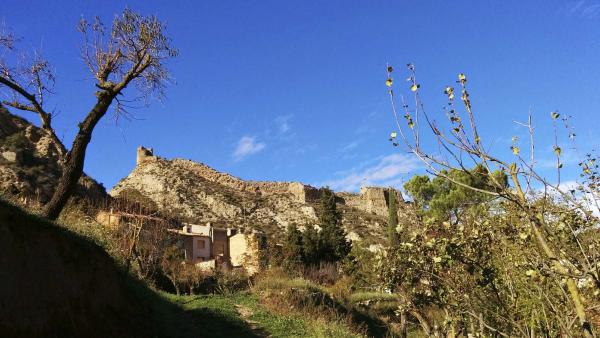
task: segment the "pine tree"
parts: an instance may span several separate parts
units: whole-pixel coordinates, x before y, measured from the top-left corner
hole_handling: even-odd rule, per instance
[[[320,261],[336,262],[341,260],[347,256],[351,248],[351,243],[346,238],[346,233],[341,224],[341,215],[337,209],[334,193],[327,187],[321,189],[320,208],[319,220],[322,228],[320,234],[322,246]]]
[[[306,230],[302,233],[303,253],[303,261],[306,266],[317,265],[322,260],[323,252],[323,245],[321,235],[313,226],[307,226]]]
[[[287,231],[284,243],[283,244],[283,268],[291,272],[295,271],[304,263],[303,244],[302,233],[298,230],[295,224],[291,224],[287,227]]]
[[[338,224],[341,220],[341,216],[337,209],[336,205],[335,196],[332,190],[327,187],[323,187],[325,188],[321,188],[321,194],[319,202],[319,221],[322,227],[326,225],[333,224]]]
[[[391,188],[388,191],[389,198],[388,199],[388,213],[389,211],[388,218],[388,238],[390,247],[394,247],[398,245],[400,241],[399,235],[397,231],[398,221],[398,210],[396,198],[396,193],[395,189]]]

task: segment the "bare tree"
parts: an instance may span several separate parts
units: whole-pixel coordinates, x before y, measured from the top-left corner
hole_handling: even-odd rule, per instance
[[[83,171],[86,149],[91,140],[92,133],[97,124],[106,114],[113,103],[117,119],[127,114],[127,103],[133,101],[146,103],[154,96],[161,98],[164,94],[165,85],[169,82],[169,74],[163,62],[178,55],[178,51],[171,46],[171,41],[165,34],[165,25],[154,16],[143,16],[127,9],[120,15],[116,16],[108,32],[97,16],[91,23],[82,18],[78,27],[83,36],[82,59],[94,77],[96,89],[96,103],[78,125],[78,130],[70,150],[66,151],[57,137],[52,125],[53,113],[44,109],[44,98],[52,92],[55,76],[48,62],[39,55],[29,58],[25,58],[15,67],[8,67],[8,61],[0,56],[0,87],[5,87],[11,95],[11,100],[3,100],[4,104],[17,109],[37,114],[41,120],[41,128],[60,145],[58,151],[62,158],[63,171],[51,200],[44,206],[44,215],[50,219],[56,219],[74,190]],[[13,50],[15,39],[11,34],[0,34],[0,47],[9,52]],[[133,86],[138,95],[126,102],[123,98],[125,89]]]

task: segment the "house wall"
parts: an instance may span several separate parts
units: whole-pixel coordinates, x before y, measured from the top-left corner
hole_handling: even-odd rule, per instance
[[[197,259],[201,258],[206,260],[210,258],[211,256],[211,244],[210,239],[209,237],[197,236],[189,236],[191,237],[193,241],[193,246],[192,244],[193,250],[193,255],[192,259]],[[201,248],[198,242],[200,241],[204,242],[204,248]]]
[[[214,262],[211,264],[226,264],[228,268],[235,267],[242,267],[250,274],[254,274],[260,270],[262,266],[261,261],[261,253],[265,248],[265,239],[264,234],[255,232],[246,234],[242,233],[230,235],[236,231],[232,229],[211,228],[208,236],[196,234],[206,228],[202,226],[193,229],[191,225],[187,225],[180,233],[183,235],[183,244],[185,251],[187,261],[194,261],[195,263],[208,262]],[[199,241],[203,241],[204,245],[199,245]],[[208,266],[204,264],[198,268]]]
[[[266,244],[264,234],[258,233],[242,234],[240,233],[230,237],[230,253],[231,257],[230,259],[233,267],[243,267],[248,274],[252,275],[258,272],[263,265],[261,261],[261,253],[265,248]]]
[[[210,236],[210,226],[203,225],[189,224],[186,226],[189,227],[192,233],[197,234],[204,236]]]
[[[230,256],[231,262],[234,267],[238,267],[242,265],[244,261],[246,254],[248,250],[248,243],[246,235],[240,233],[230,237]]]

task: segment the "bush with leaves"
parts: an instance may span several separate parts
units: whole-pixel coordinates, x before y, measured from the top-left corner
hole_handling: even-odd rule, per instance
[[[402,144],[421,161],[435,178],[419,177],[407,186],[421,210],[417,213],[425,219],[418,225],[423,228],[405,244],[412,250],[399,250],[386,260],[395,262],[383,273],[382,277],[406,296],[407,309],[418,309],[430,304],[444,312],[445,322],[458,323],[454,318],[472,318],[471,322],[464,319],[458,321],[463,324],[450,326],[450,330],[487,335],[517,336],[594,336],[593,321],[598,318],[598,268],[597,244],[598,219],[592,211],[598,207],[597,180],[593,173],[594,162],[585,158],[579,163],[583,178],[572,191],[567,192],[560,184],[564,166],[561,147],[557,142],[557,127],[561,122],[568,131],[571,141],[575,138],[566,117],[554,112],[550,113],[555,134],[555,141],[552,147],[556,162],[556,179],[553,183],[536,170],[534,131],[531,115],[526,123],[518,123],[529,130],[529,154],[521,150],[517,138],[513,138],[512,161],[501,154],[492,154],[484,144],[483,135],[479,134],[465,74],[459,74],[458,81],[463,112],[455,101],[455,88],[449,85],[443,90],[449,102],[444,108],[448,123],[444,126],[427,113],[422,102],[414,65],[408,64],[408,88],[414,97],[415,106],[411,108],[402,97],[399,106],[392,76],[393,68],[389,66],[387,84],[398,129],[391,137],[394,147]],[[437,150],[429,150],[422,144],[428,131],[437,145]],[[422,273],[430,273],[437,280],[425,279]],[[427,325],[419,311],[413,316]],[[441,245],[429,244],[432,234]],[[473,171],[465,168],[472,167],[485,175],[474,175]],[[443,270],[436,270],[436,265],[449,264]],[[431,332],[432,326],[422,325],[425,331]],[[423,280],[427,280],[426,286],[418,285]],[[483,183],[477,176],[486,177]]]

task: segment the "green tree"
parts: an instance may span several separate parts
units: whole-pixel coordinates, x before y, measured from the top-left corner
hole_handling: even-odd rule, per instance
[[[305,230],[302,235],[303,253],[303,258],[304,264],[308,266],[313,265],[317,265],[322,259],[323,244],[320,232],[312,226],[307,226]]]
[[[449,180],[444,177],[437,176],[432,179],[424,175],[417,175],[410,179],[404,186],[406,191],[413,199],[419,208],[422,208],[422,215],[432,221],[449,221],[454,224],[458,224],[465,211],[477,207],[483,203],[493,199],[490,195],[476,191],[470,188],[464,186],[468,186],[483,190],[494,190],[496,185],[499,184],[503,187],[508,187],[507,176],[503,173],[498,171],[490,174],[488,170],[480,165],[478,165],[467,171],[453,169],[449,171],[442,171],[442,175],[449,177],[453,180]],[[453,181],[459,182],[464,185],[454,184]]]
[[[321,241],[321,261],[334,262],[338,262],[347,256],[351,248],[351,242],[346,239],[346,233],[341,224],[341,215],[337,209],[334,193],[327,187],[321,189],[320,208],[320,212],[319,219],[322,229],[320,233]]]
[[[388,191],[389,196],[388,200],[389,204],[388,209],[389,214],[388,217],[388,234],[389,246],[393,247],[399,244],[400,240],[399,234],[397,230],[398,222],[398,208],[396,198],[396,190],[391,187]]]
[[[337,225],[341,220],[341,215],[337,209],[335,198],[333,191],[327,187],[321,188],[319,204],[319,221],[322,227],[329,224],[333,224]]]
[[[283,267],[290,272],[297,270],[304,262],[303,242],[302,233],[298,229],[295,224],[290,224],[287,229],[285,240],[283,246]]]

